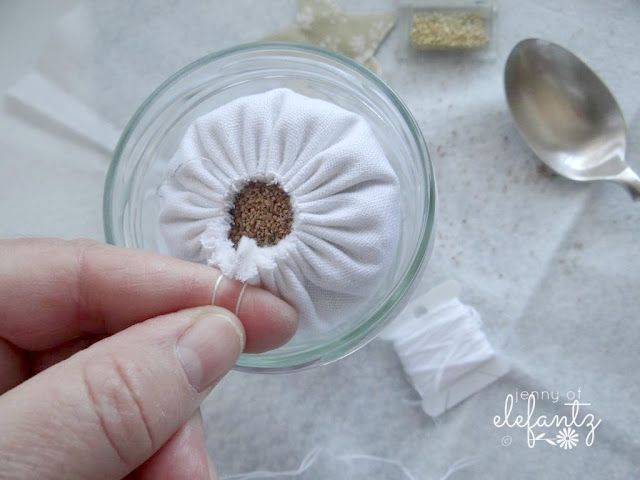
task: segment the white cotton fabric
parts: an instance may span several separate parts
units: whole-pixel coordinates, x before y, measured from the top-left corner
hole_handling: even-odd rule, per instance
[[[181,258],[201,262],[220,268],[225,275],[253,284],[259,284],[282,297],[298,310],[301,331],[324,332],[349,317],[371,297],[384,277],[397,250],[399,235],[399,198],[397,177],[367,122],[360,116],[328,102],[304,96],[287,89],[276,89],[264,93],[239,98],[197,119],[189,128],[170,164],[167,179],[161,190],[165,202],[160,217],[160,227],[171,253]],[[276,182],[289,194],[294,211],[292,232],[275,246],[259,247],[253,239],[242,237],[236,250],[228,237],[231,220],[229,213],[236,193],[250,180]]]

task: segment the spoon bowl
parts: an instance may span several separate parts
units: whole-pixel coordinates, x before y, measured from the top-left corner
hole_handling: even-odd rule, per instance
[[[539,39],[526,39],[517,44],[507,59],[504,77],[507,102],[520,134],[535,153],[546,165],[559,174],[573,180],[580,181],[606,180],[620,183],[628,189],[634,198],[640,198],[640,179],[625,163],[626,139],[626,125],[621,111],[614,97],[599,77],[584,62],[561,46]]]

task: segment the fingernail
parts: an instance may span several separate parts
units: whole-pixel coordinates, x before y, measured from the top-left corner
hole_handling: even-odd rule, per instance
[[[214,307],[203,307],[193,310],[197,321],[182,335],[177,344],[177,355],[190,383],[196,391],[202,392],[215,383],[232,368],[244,347],[244,332],[239,320],[230,313],[226,314],[222,309]]]

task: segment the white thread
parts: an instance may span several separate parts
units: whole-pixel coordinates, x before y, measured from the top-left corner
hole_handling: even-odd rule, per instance
[[[463,373],[461,370],[457,375],[455,369],[462,367],[469,367],[484,362],[495,353],[481,329],[479,316],[474,309],[463,304],[455,298],[419,316],[414,316],[403,325],[402,331],[395,335],[394,344],[407,374],[414,380],[418,379],[420,385],[429,384],[429,389],[441,390]]]
[[[412,473],[400,462],[396,460],[376,456],[372,455],[360,454],[342,454],[344,455],[339,455],[335,458],[346,461],[353,460],[367,460],[382,463],[388,464],[394,466],[400,470],[409,480],[416,480]]]
[[[402,319],[389,331],[385,332],[385,338],[391,340],[407,375],[422,399],[422,407],[428,415],[436,416],[463,400],[506,372],[508,368],[503,364],[496,364],[498,356],[481,329],[482,322],[476,310],[462,303],[456,298],[442,298],[430,306],[423,296],[409,304],[401,315]],[[482,381],[469,382],[469,374],[485,376]],[[456,384],[456,393],[452,398],[449,394],[451,389]]]
[[[315,447],[306,455],[298,468],[294,470],[282,471],[279,472],[263,470],[230,475],[221,477],[221,480],[240,480],[263,479],[300,476],[316,463],[319,456],[323,453],[333,459],[346,462],[362,460],[376,462],[391,465],[399,469],[407,480],[417,480],[415,476],[399,461],[378,456],[363,454],[335,454],[322,447]]]
[[[224,277],[222,273],[220,273],[215,283],[212,296],[211,305],[216,305],[216,298],[218,289]]]
[[[478,463],[481,457],[479,456],[472,456],[470,457],[466,457],[459,460],[449,467],[444,477],[441,478],[441,480],[448,480],[450,476],[456,472]]]
[[[265,479],[300,476],[312,467],[323,453],[332,459],[346,462],[361,461],[368,461],[386,464],[397,468],[407,480],[418,480],[405,465],[403,465],[400,461],[379,456],[364,454],[336,454],[329,451],[322,447],[315,447],[304,457],[299,467],[293,470],[278,471],[261,470],[229,475],[221,477],[221,480],[240,480]],[[455,472],[471,466],[479,461],[479,456],[461,458],[450,466],[444,476],[440,480],[446,480]]]
[[[238,316],[240,307],[241,306],[241,302],[243,298],[247,285],[248,284],[244,283],[241,290],[236,303],[234,312],[236,316]]]
[[[284,477],[290,477],[299,476],[311,467],[315,462],[317,458],[323,450],[320,446],[313,449],[306,455],[298,468],[294,470],[276,472],[266,470],[249,472],[225,476],[220,480],[238,480],[261,479]]]

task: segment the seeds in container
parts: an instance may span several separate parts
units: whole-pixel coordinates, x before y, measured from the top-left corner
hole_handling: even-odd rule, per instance
[[[412,47],[419,50],[477,49],[485,46],[489,40],[486,19],[477,13],[457,12],[447,13],[431,12],[429,13],[417,13],[413,15],[412,27],[410,37]]]

